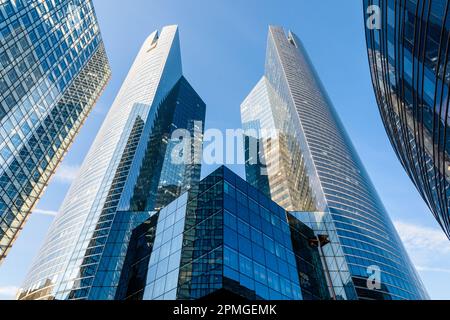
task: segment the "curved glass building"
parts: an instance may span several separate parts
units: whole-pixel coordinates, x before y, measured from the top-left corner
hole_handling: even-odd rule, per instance
[[[136,225],[148,219],[151,213],[167,205],[200,180],[201,145],[203,134],[202,124],[205,118],[206,106],[182,75],[179,35],[177,26],[167,26],[160,33],[156,31],[146,39],[119,92],[86,158],[79,174],[68,193],[59,213],[50,229],[46,240],[19,294],[19,299],[30,300],[40,299],[75,300],[85,299],[94,300],[114,299],[132,230]],[[180,139],[173,140],[172,134],[178,129],[187,130],[195,139],[189,146],[193,147],[192,160],[177,164],[172,157],[176,145],[180,143]]]
[[[425,1],[411,0],[402,1],[390,0],[365,0],[366,19],[375,24],[366,26],[366,35],[369,59],[373,83],[379,107],[388,135],[400,161],[446,234],[450,239],[450,139],[449,90],[450,80],[449,51],[450,9],[448,0],[429,0]],[[380,12],[371,10],[373,5],[378,6]],[[373,19],[379,19],[378,23]]]
[[[323,212],[319,222],[331,224],[337,235],[343,254],[333,261],[328,261],[336,299],[428,299],[427,294],[377,193],[320,80],[302,44],[295,34],[286,35],[282,28],[271,26],[269,32],[265,76],[242,105],[242,119],[247,138],[247,180],[256,187],[266,191],[272,199],[287,210],[296,212],[307,211]],[[380,284],[374,287],[370,285],[371,270],[375,266],[381,270]],[[258,151],[260,160],[256,161],[254,149]],[[254,140],[258,141],[259,149],[254,147]]]

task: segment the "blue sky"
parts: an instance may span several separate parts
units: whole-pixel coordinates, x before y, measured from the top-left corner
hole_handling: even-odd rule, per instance
[[[95,5],[113,73],[113,78],[84,127],[32,216],[7,259],[0,268],[0,299],[11,298],[22,282],[45,237],[46,232],[91,144],[142,43],[151,32],[168,24],[178,24],[180,28],[184,73],[193,86],[208,105],[206,128],[228,129],[240,127],[239,105],[263,74],[268,24],[281,25],[295,32],[303,41],[381,197],[398,229],[413,260],[432,298],[450,300],[450,243],[443,234],[396,158],[385,133],[377,108],[370,79],[364,39],[364,25],[362,15],[362,1],[308,0],[275,1],[259,0],[188,0],[132,0],[124,2],[117,0],[93,0]],[[234,167],[238,173],[243,174],[242,167]],[[204,175],[214,168],[206,167]]]

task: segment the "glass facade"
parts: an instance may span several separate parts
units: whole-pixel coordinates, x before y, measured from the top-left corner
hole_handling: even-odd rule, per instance
[[[0,263],[4,259],[61,160],[71,144],[109,79],[110,70],[92,2],[88,0],[39,1],[35,0],[0,0]]]
[[[199,140],[189,145],[191,156],[201,157],[202,135],[202,124],[205,118],[206,106],[183,76],[177,83],[160,105],[152,126],[151,135],[140,138],[147,142],[143,158],[135,157],[135,164],[139,163],[139,172],[136,180],[130,178],[122,189],[113,188],[117,195],[116,199],[122,198],[118,206],[119,210],[112,221],[112,226],[110,231],[94,277],[88,299],[93,300],[103,300],[114,299],[132,230],[136,225],[142,223],[150,216],[144,212],[157,211],[191,188],[192,185],[199,182],[201,174],[201,165],[192,159],[186,163],[177,164],[172,161],[172,156],[175,146],[180,143],[177,139],[172,139],[173,130],[185,128],[193,136],[197,133]],[[108,219],[109,210],[104,210],[99,220],[96,230],[103,230]],[[92,243],[90,247],[95,248],[104,243],[100,237],[98,243]],[[128,178],[130,170],[124,175],[118,171],[118,176]]]
[[[121,278],[117,299],[152,300],[194,300],[207,297],[221,290],[227,291],[250,300],[309,300],[330,299],[325,272],[319,251],[312,243],[315,238],[315,232],[225,167],[221,167],[203,180],[195,187],[160,211],[134,230]]]
[[[297,36],[291,32],[287,36],[282,28],[271,26],[269,32],[265,76],[242,105],[242,119],[247,138],[246,155],[251,155],[252,141],[262,141],[258,150],[265,163],[261,164],[253,159],[247,158],[247,180],[253,185],[269,185],[268,194],[275,202],[291,211],[304,211],[323,212],[325,217],[315,217],[317,224],[331,226],[331,231],[338,236],[334,243],[341,246],[333,255],[338,257],[339,267],[334,266],[327,258],[328,269],[335,272],[333,280],[335,298],[353,299],[426,299],[428,296],[374,187],[349,138],[304,48]],[[372,290],[368,288],[369,269],[372,265],[381,268],[381,290]],[[275,130],[275,136],[264,134],[263,129]]]
[[[73,184],[40,252],[19,295],[19,299],[102,300],[114,299],[121,272],[133,228],[149,218],[149,212],[156,211],[165,206],[200,180],[200,164],[206,106],[182,75],[178,26],[169,26],[162,29],[161,33],[155,32],[145,41],[81,169],[80,175]],[[187,140],[191,159],[179,164],[172,157],[179,142],[192,137],[171,137],[177,129],[183,129],[195,138]]]
[[[345,255],[334,223],[330,214],[326,212],[291,212],[290,214],[307,226],[313,230],[317,240],[316,244],[319,248],[324,267],[331,298],[335,300],[353,300],[357,298],[349,269],[345,259]]]
[[[381,115],[391,142],[403,166],[447,235],[450,239],[450,175],[449,94],[450,72],[448,68],[449,54],[448,50],[449,42],[450,20],[449,4],[448,0],[428,0],[424,1],[412,0],[403,1],[365,0],[364,5],[365,10],[374,4],[380,8],[381,29],[366,29],[366,35],[369,59],[373,83]],[[365,19],[369,19],[368,13]]]

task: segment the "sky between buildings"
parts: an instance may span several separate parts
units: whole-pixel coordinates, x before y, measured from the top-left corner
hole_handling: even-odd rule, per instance
[[[433,299],[450,299],[450,245],[395,156],[381,122],[370,79],[365,43],[362,0],[337,1],[333,0],[312,1],[308,0],[213,0],[132,0],[128,1],[110,0],[93,0],[113,72],[112,80],[92,113],[59,170],[6,260],[0,268],[0,299],[12,299],[22,283],[54,217],[127,73],[141,45],[150,33],[166,25],[179,24],[184,73],[186,77],[208,106],[206,128],[225,129],[240,128],[240,104],[263,74],[268,24],[280,25],[295,32],[302,40],[377,189],[407,248],[430,294]],[[203,167],[203,175],[207,175],[214,167]],[[242,175],[243,167],[230,167]]]

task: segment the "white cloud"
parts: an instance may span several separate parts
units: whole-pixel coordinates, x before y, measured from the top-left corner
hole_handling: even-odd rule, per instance
[[[50,216],[55,216],[59,213],[56,211],[48,210],[36,209],[32,212],[35,214]]]
[[[429,272],[446,273],[450,273],[450,269],[438,268],[424,267],[418,266],[417,269],[418,271],[425,272]]]
[[[57,167],[56,173],[54,177],[54,180],[60,183],[69,184],[73,182],[73,181],[77,176],[80,169],[80,167],[78,166],[70,165],[66,164],[62,164],[58,169]]]
[[[401,237],[406,246],[413,250],[427,250],[431,251],[435,253],[450,254],[450,242],[442,230],[431,228],[424,227],[408,223],[402,222],[396,222],[395,225],[400,234]]]
[[[397,221],[395,225],[411,258],[416,266],[417,270],[421,272],[450,273],[450,242],[442,230],[435,228],[431,228],[405,222]]]
[[[16,299],[16,295],[19,289],[18,287],[12,286],[6,286],[4,287],[0,287],[0,300],[14,300]]]

